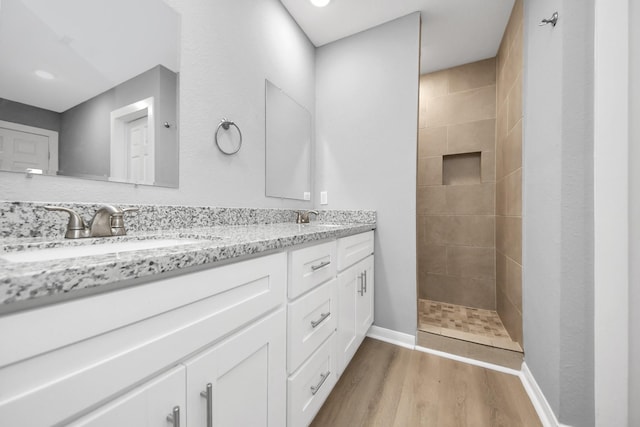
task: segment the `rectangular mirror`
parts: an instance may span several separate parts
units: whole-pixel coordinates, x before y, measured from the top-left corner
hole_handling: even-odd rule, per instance
[[[311,200],[311,130],[311,113],[279,88],[265,79],[266,92],[266,196],[273,197],[303,200]]]
[[[28,170],[48,175],[61,175],[100,180],[172,187],[178,187],[178,145],[177,118],[180,15],[162,0],[55,0],[1,0],[0,5],[0,135],[0,170],[22,172]]]

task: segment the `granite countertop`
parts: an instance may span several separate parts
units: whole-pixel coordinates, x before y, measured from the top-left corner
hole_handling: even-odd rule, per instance
[[[51,297],[70,296],[72,292],[99,288],[105,285],[145,278],[162,273],[211,264],[226,260],[240,260],[255,254],[288,248],[305,243],[347,236],[375,229],[375,224],[368,223],[336,224],[321,224],[313,223],[307,224],[283,223],[205,227],[153,232],[139,232],[120,237],[69,240],[61,239],[29,238],[0,239],[0,256],[11,252],[67,246],[95,245],[130,240],[165,239],[195,239],[195,243],[141,250],[44,261],[22,262],[11,262],[0,258],[0,313],[14,311],[20,307],[27,307],[61,299]]]

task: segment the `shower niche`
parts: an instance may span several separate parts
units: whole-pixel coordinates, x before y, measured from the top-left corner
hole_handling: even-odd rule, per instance
[[[467,153],[447,155],[443,155],[443,185],[458,185],[481,184],[481,152],[473,152]]]

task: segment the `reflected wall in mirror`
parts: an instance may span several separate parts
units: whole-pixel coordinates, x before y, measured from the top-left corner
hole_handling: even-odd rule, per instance
[[[283,91],[269,81],[265,79],[266,96],[266,196],[271,197],[305,200],[311,200],[311,114]]]
[[[162,0],[55,0],[2,0],[0,4],[0,133],[0,170],[22,172],[29,168],[39,170],[48,175],[61,175],[101,180],[173,187],[178,187],[178,152],[177,113],[179,64],[178,60],[180,16]]]

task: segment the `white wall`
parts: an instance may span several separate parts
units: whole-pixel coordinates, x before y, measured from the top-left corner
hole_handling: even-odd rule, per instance
[[[420,16],[415,13],[319,48],[316,57],[316,167],[316,189],[328,192],[328,209],[374,209],[378,212],[375,276],[376,284],[375,325],[414,335],[417,323],[416,305],[416,175],[419,75],[418,53]]]
[[[590,0],[541,0],[525,2],[525,64],[523,174],[523,252],[524,266],[523,289],[523,308],[525,360],[560,422],[578,426],[594,426],[594,292],[593,159],[594,145],[593,122],[593,56],[594,2]],[[557,27],[536,25],[555,11],[560,13]]]
[[[36,177],[27,180],[24,174],[0,172],[0,200],[112,202],[117,203],[157,203],[222,206],[281,207],[312,207],[312,202],[297,202],[265,197],[264,178],[265,163],[264,146],[265,123],[264,107],[265,77],[272,81],[314,114],[315,108],[315,49],[278,0],[166,0],[182,15],[182,24],[179,123],[180,147],[180,189],[170,189],[99,182],[59,177]],[[217,150],[213,138],[215,128],[223,117],[236,121],[242,130],[244,138],[242,149],[236,156],[225,156]]]
[[[629,237],[630,241],[629,256],[630,277],[629,282],[630,289],[629,306],[629,343],[630,347],[629,360],[629,426],[640,426],[640,372],[640,264],[637,260],[640,260],[640,143],[640,121],[636,119],[630,121],[629,150],[629,173],[630,177],[629,192],[629,210],[630,230]],[[640,21],[640,4],[636,2],[629,2],[630,11],[629,16],[630,44],[630,93],[630,108],[629,117],[640,118],[640,54],[640,29],[636,23]]]

